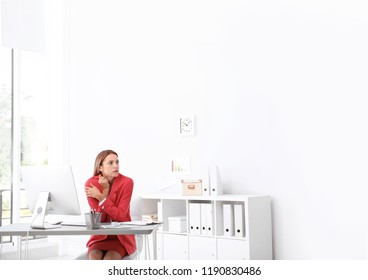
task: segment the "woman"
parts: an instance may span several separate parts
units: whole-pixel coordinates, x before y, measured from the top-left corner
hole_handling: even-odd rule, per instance
[[[98,212],[102,212],[101,222],[109,222],[116,221],[120,222],[127,221],[131,221],[130,210],[130,204],[133,188],[133,180],[119,173],[119,161],[117,153],[111,150],[104,150],[97,155],[94,168],[94,176],[86,181],[85,190],[90,208]],[[132,254],[136,249],[135,239],[134,235],[92,235],[87,243],[89,259],[96,260],[115,260],[120,259],[126,255]]]

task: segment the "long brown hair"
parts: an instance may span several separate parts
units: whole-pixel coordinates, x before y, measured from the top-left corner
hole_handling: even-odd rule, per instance
[[[111,150],[102,150],[97,156],[95,160],[93,176],[99,175],[100,174],[100,170],[99,169],[106,157],[111,154],[115,154],[117,157],[118,155],[115,151]]]

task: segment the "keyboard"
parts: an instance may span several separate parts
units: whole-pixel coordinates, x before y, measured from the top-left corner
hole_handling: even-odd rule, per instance
[[[31,228],[38,229],[48,229],[59,228],[62,226],[59,224],[53,224],[47,223],[43,223],[43,225],[41,226],[31,226]]]
[[[64,226],[82,226],[86,227],[86,223],[81,221],[78,222],[78,221],[74,222],[62,222],[61,225]]]

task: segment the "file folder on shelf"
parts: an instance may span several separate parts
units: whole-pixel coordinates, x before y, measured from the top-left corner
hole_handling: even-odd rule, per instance
[[[193,203],[189,203],[189,233],[194,234],[195,232],[195,204]]]
[[[224,232],[224,236],[233,236],[234,234],[234,224],[233,205],[231,204],[223,204],[223,220]]]
[[[234,222],[235,236],[238,237],[244,237],[245,230],[244,227],[244,216],[243,205],[239,204],[235,204],[234,207]]]
[[[202,206],[198,203],[194,203],[195,215],[195,232],[193,233],[197,234],[201,234],[201,210],[200,206]]]
[[[221,195],[222,193],[222,189],[219,178],[217,166],[213,165],[214,166],[210,166],[209,170],[210,176],[210,195],[213,196]]]
[[[212,235],[214,234],[213,223],[213,205],[211,204],[206,204],[206,234],[208,235]]]
[[[207,177],[203,179],[202,184],[202,196],[210,196],[210,190],[209,177]]]
[[[207,204],[205,203],[201,203],[200,206],[201,222],[201,234],[203,235],[207,235]]]
[[[189,233],[196,234],[200,234],[201,232],[201,210],[200,206],[202,206],[198,203],[189,203]]]
[[[213,205],[210,203],[202,203],[200,204],[200,208],[201,214],[200,212],[201,220],[201,234],[204,235],[213,235]]]

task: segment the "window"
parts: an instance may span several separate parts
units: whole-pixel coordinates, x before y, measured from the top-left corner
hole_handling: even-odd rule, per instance
[[[19,63],[19,80],[18,84],[19,88],[20,128],[20,139],[21,143],[20,150],[20,163],[22,166],[31,165],[47,165],[49,160],[49,132],[51,116],[50,96],[48,88],[48,80],[47,73],[48,67],[46,55],[32,52],[20,52]],[[19,192],[20,210],[19,222],[30,222],[32,214],[29,209],[25,189],[21,183]]]
[[[37,165],[60,164],[64,164],[67,160],[65,142],[66,144],[67,97],[63,91],[64,87],[63,65],[64,61],[63,51],[64,47],[63,40],[63,3],[59,1],[46,1],[44,7],[45,11],[44,34],[44,50],[39,52],[23,51],[18,51],[19,59],[17,64],[19,68],[17,73],[19,76],[17,82],[19,98],[20,132],[20,165]],[[25,190],[21,183],[19,200],[21,214],[19,218],[19,222],[29,222],[32,214],[28,208]]]
[[[24,188],[21,184],[15,183],[11,184],[14,179],[16,183],[20,179],[13,170],[17,170],[20,165],[36,165],[59,164],[67,162],[66,148],[67,126],[67,100],[68,96],[64,94],[63,58],[64,41],[63,15],[64,7],[63,1],[52,0],[42,2],[41,17],[37,17],[37,23],[36,28],[41,28],[45,48],[41,51],[37,50],[30,51],[25,47],[15,50],[5,47],[0,47],[0,152],[1,159],[0,164],[0,197],[1,201],[0,222],[3,226],[14,222],[29,222],[32,214],[29,210]],[[9,27],[6,31],[10,34],[15,34]],[[44,17],[44,23],[40,23],[38,19]],[[22,36],[18,31],[17,36]],[[26,23],[27,19],[22,19]]]

